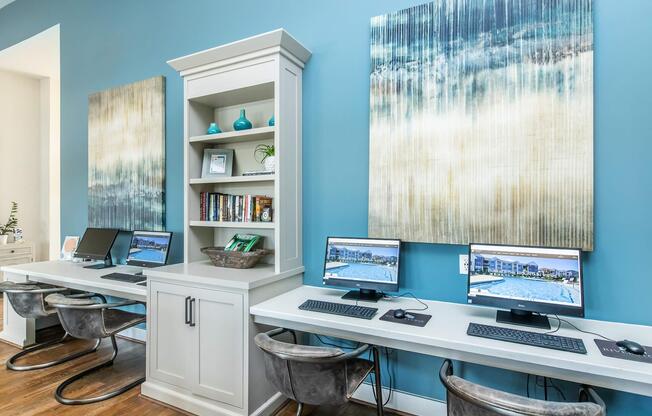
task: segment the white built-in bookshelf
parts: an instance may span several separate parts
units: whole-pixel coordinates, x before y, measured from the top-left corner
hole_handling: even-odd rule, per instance
[[[168,63],[182,75],[184,84],[185,139],[184,145],[184,257],[186,262],[204,261],[208,258],[199,251],[205,246],[224,246],[235,233],[259,234],[264,237],[264,247],[275,252],[265,260],[279,273],[302,267],[301,190],[301,117],[302,69],[311,54],[283,29],[271,32],[169,61]],[[202,221],[201,214],[201,192],[213,192],[236,195],[257,195],[273,197],[273,222],[242,222]],[[202,178],[202,164],[205,148],[232,149],[234,153],[233,174],[229,177]],[[276,148],[274,173],[243,177],[245,171],[262,170],[263,166],[255,159],[254,150],[260,144],[273,144]],[[253,129],[234,131],[233,122],[239,117],[241,109],[246,109],[246,118],[252,122]],[[210,122],[216,122],[223,133],[206,134]],[[275,126],[268,126],[268,121],[274,115]]]

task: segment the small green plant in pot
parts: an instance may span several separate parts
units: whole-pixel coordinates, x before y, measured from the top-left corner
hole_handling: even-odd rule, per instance
[[[255,149],[254,155],[259,163],[264,164],[265,171],[270,172],[275,172],[275,149],[274,145],[260,144]]]
[[[8,240],[8,235],[14,231],[18,225],[18,220],[17,215],[18,209],[18,205],[16,202],[12,202],[11,205],[10,213],[9,217],[7,221],[4,225],[0,225],[0,245],[7,244]]]

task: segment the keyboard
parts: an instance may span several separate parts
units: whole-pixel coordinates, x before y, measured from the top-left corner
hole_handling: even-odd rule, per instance
[[[147,277],[143,275],[139,275],[120,273],[112,273],[105,275],[101,276],[101,278],[105,279],[118,281],[132,283],[136,283],[146,281]]]
[[[532,332],[508,328],[480,324],[474,323],[470,323],[467,331],[467,335],[528,345],[552,349],[581,354],[587,354],[584,342],[580,339],[553,335],[549,334]]]
[[[345,316],[371,320],[378,310],[377,308],[329,302],[309,299],[299,306],[299,309],[309,311]]]

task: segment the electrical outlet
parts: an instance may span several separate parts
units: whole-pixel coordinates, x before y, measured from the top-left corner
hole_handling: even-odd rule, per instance
[[[462,274],[466,275],[468,274],[469,260],[468,255],[464,254],[463,255],[459,255],[459,273]]]

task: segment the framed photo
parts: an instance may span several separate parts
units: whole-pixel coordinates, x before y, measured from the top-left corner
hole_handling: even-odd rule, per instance
[[[232,176],[233,163],[234,153],[233,149],[205,149],[202,168],[202,178]]]
[[[61,255],[61,260],[72,260],[75,252],[77,248],[80,238],[79,236],[66,236],[64,242],[62,246]]]

